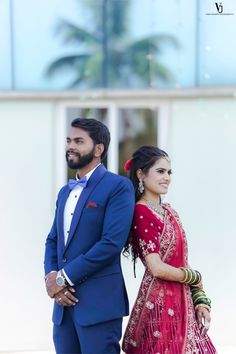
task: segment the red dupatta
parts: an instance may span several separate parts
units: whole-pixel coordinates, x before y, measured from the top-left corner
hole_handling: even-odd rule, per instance
[[[122,347],[125,353],[130,354],[165,354],[216,353],[215,349],[208,336],[202,336],[199,331],[195,317],[195,313],[191,297],[191,293],[188,285],[163,280],[153,277],[150,272],[146,269],[129,321],[124,337]],[[162,260],[166,263],[176,267],[188,267],[188,258],[187,243],[184,231],[177,213],[167,204],[162,204],[165,210],[164,225],[161,235],[159,237],[159,253]],[[148,212],[152,214],[153,222],[156,220],[156,216],[148,209]],[[140,237],[137,233],[136,237]]]

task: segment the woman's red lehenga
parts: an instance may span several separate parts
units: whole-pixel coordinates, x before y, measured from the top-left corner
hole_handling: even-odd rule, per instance
[[[152,276],[150,272],[146,269],[125,333],[122,346],[123,351],[128,354],[212,354],[217,352],[207,334],[203,336],[200,332],[195,316],[195,312],[192,300],[189,286],[181,283],[162,280]],[[184,231],[177,213],[167,204],[162,204],[165,211],[164,223],[149,209],[142,204],[136,205],[132,230],[133,236],[133,246],[138,252],[141,259],[145,265],[144,257],[151,253],[158,253],[164,262],[175,267],[188,267],[188,260],[187,243]]]

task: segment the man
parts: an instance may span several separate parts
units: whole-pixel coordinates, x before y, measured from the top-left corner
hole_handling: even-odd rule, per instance
[[[76,180],[72,180],[59,191],[54,221],[46,241],[45,258],[44,262],[46,287],[49,296],[54,299],[53,324],[53,336],[56,353],[61,354],[105,354],[120,353],[119,341],[121,336],[122,317],[128,314],[128,301],[120,263],[120,254],[126,241],[131,225],[134,206],[134,192],[131,183],[127,178],[119,176],[107,171],[101,162],[106,156],[110,140],[110,133],[104,124],[94,119],[79,119],[72,120],[70,132],[67,138],[66,159],[69,167],[77,170]]]

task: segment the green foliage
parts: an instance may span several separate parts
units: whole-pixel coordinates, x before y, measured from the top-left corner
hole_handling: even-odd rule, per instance
[[[146,87],[154,85],[156,81],[161,80],[165,82],[171,81],[173,77],[172,73],[165,65],[161,63],[160,58],[164,46],[168,45],[174,48],[178,48],[178,41],[172,36],[164,34],[154,35],[135,41],[130,41],[128,37],[126,27],[127,23],[128,1],[88,0],[83,0],[84,5],[91,11],[91,17],[94,22],[94,33],[66,20],[60,20],[56,30],[57,34],[61,36],[63,43],[66,45],[76,44],[78,49],[75,53],[55,59],[47,68],[46,74],[49,78],[67,71],[73,73],[74,78],[69,85],[70,88],[87,87],[127,87],[132,86],[132,82],[137,82],[141,86]],[[105,22],[101,20],[105,18]]]

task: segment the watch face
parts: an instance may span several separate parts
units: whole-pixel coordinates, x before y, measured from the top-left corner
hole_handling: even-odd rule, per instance
[[[61,276],[60,276],[56,278],[56,281],[57,285],[62,286],[64,286],[64,278]]]

